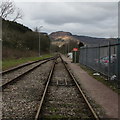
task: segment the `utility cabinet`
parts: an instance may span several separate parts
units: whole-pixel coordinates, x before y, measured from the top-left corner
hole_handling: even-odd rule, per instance
[[[71,52],[73,53],[73,58],[72,62],[75,63],[79,63],[79,59],[80,51],[75,51]]]

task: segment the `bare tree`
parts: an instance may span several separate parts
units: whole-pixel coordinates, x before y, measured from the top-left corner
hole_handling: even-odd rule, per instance
[[[14,16],[13,21],[17,21],[15,20],[20,19],[23,17],[21,10],[19,9],[20,8],[16,9],[15,5],[12,1],[8,0],[5,1],[4,0],[0,6],[1,11],[0,12],[0,17],[4,19],[8,18],[8,16],[10,16],[11,14],[11,16],[15,14],[16,12],[15,18]]]
[[[0,5],[0,7],[1,11],[0,16],[5,19],[6,18],[8,17],[6,16],[13,14],[15,10],[15,5],[13,4],[14,3],[9,0],[6,1],[1,3],[3,4]]]
[[[21,10],[18,8],[16,12],[16,15],[14,19],[12,20],[15,21],[18,19],[22,19],[23,15]]]

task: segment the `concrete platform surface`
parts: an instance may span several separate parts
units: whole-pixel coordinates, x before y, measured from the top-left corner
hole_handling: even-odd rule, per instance
[[[81,68],[78,64],[72,63],[71,64],[71,60],[64,56],[61,57],[67,62],[69,66],[77,77],[79,81],[83,88],[84,89],[85,89],[90,97],[94,99],[96,103],[100,105],[105,111],[107,117],[110,118],[118,118],[118,94],[112,90],[102,83],[98,81],[92,77],[86,72],[82,69]]]

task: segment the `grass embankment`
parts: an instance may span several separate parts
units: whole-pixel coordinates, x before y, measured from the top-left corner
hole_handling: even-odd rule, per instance
[[[117,93],[120,93],[120,89],[118,87],[118,81],[113,81],[115,80],[111,81],[113,80],[108,80],[103,76],[102,75],[96,76],[92,75],[97,71],[92,70],[92,69],[87,67],[83,65],[80,65],[81,68],[85,70],[88,74],[97,80],[101,82],[110,88]]]
[[[2,63],[2,70],[6,70],[12,67],[14,67],[21,64],[34,61],[46,58],[51,57],[53,56],[51,55],[44,55],[40,57],[31,57],[16,59],[11,59],[3,60]]]

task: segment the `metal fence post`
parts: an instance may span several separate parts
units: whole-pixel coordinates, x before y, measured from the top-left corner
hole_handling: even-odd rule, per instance
[[[85,56],[86,56],[85,52],[85,48],[83,48],[83,49],[82,53],[83,51],[82,56],[82,64],[86,65],[85,64]]]
[[[100,69],[100,45],[99,43],[98,52],[98,71],[102,71]]]
[[[88,54],[87,56],[88,53],[87,48],[87,44],[85,50],[86,48],[86,66],[87,64],[87,58]]]
[[[74,51],[74,60],[76,64],[76,51]]]
[[[120,38],[118,38],[118,46],[117,46],[117,66],[119,67],[117,68],[118,69],[118,74],[117,74],[117,77],[119,81],[120,81]],[[120,82],[119,83],[120,83]]]
[[[108,66],[108,80],[110,80],[110,74],[111,62],[111,52],[110,41],[108,43],[108,61],[109,59]]]
[[[80,48],[80,63],[83,63],[83,59],[82,48]]]

